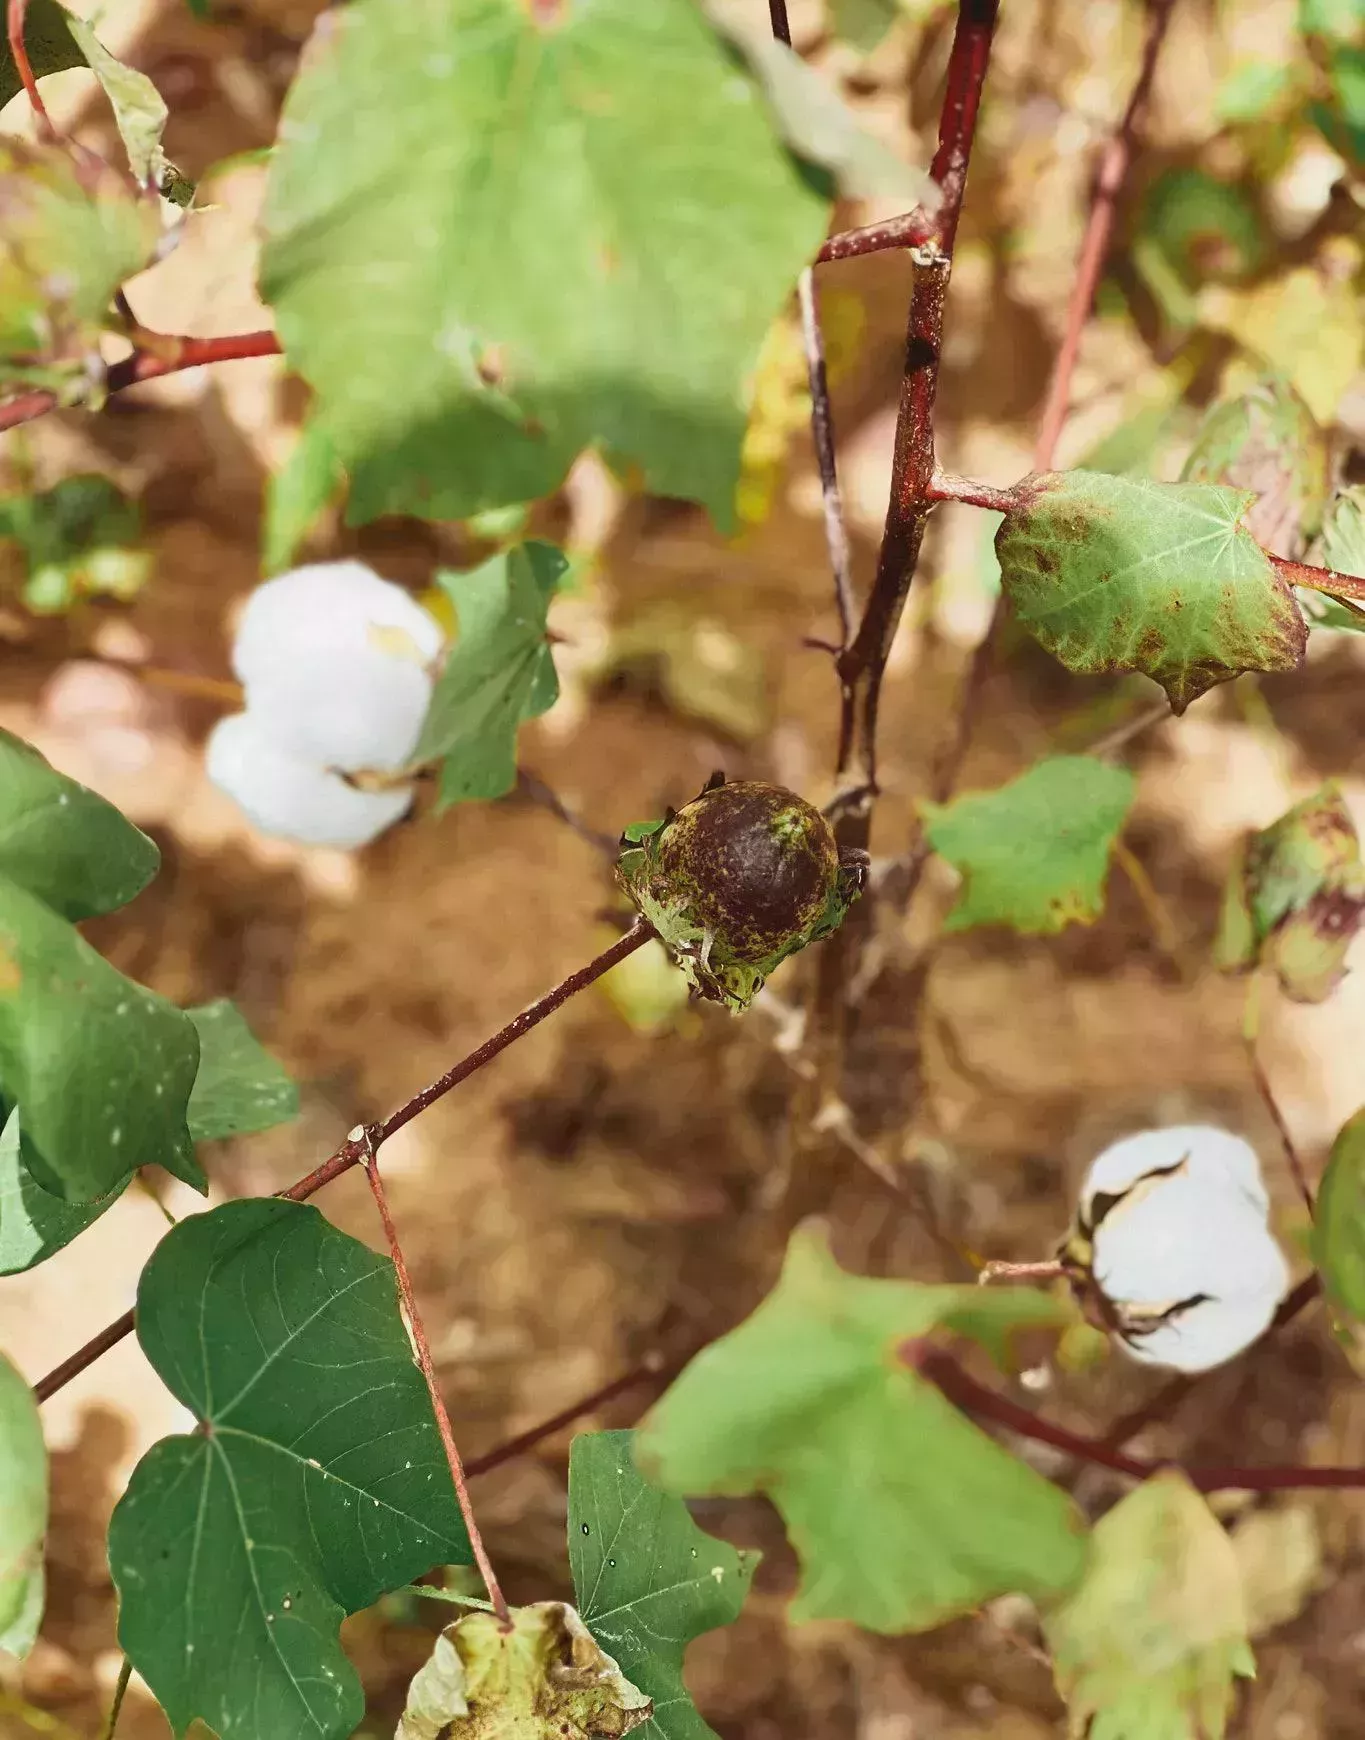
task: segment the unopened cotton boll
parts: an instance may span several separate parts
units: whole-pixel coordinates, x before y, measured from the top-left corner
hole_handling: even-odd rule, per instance
[[[304,566],[263,584],[247,600],[234,639],[232,667],[245,688],[247,712],[266,726],[279,745],[308,763],[344,771],[395,771],[404,766],[414,751],[432,695],[432,669],[445,641],[436,619],[401,588],[379,577],[363,563],[350,560]]]
[[[1268,1202],[1253,1149],[1230,1133],[1205,1126],[1182,1126],[1132,1137],[1105,1151],[1092,1166],[1082,1189],[1079,1234],[1090,1246],[1089,1275],[1105,1301],[1112,1328],[1134,1359],[1189,1372],[1204,1371],[1233,1357],[1267,1329],[1288,1283],[1287,1263],[1267,1224]]]
[[[410,784],[378,792],[360,791],[333,772],[300,759],[279,745],[268,728],[251,712],[224,718],[211,732],[206,747],[206,766],[210,780],[231,797],[261,832],[307,844],[352,849],[363,846],[397,822],[410,809],[413,793]]]

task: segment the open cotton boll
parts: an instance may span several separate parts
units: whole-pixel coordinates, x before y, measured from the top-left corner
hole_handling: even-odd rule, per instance
[[[1247,1296],[1202,1302],[1139,1337],[1125,1338],[1123,1344],[1130,1357],[1142,1364],[1173,1369],[1192,1375],[1225,1363],[1256,1341],[1270,1326],[1281,1295],[1275,1295]]]
[[[366,844],[397,822],[411,806],[413,791],[410,785],[380,792],[359,791],[333,772],[301,760],[279,746],[268,727],[249,712],[222,719],[211,733],[206,746],[206,768],[211,781],[231,797],[262,833],[306,843],[351,850]]]
[[[1091,1164],[1081,1190],[1082,1220],[1093,1225],[1095,1200],[1124,1194],[1143,1177],[1179,1166],[1186,1177],[1200,1179],[1245,1196],[1264,1215],[1269,1209],[1256,1152],[1245,1140],[1213,1125],[1182,1125],[1142,1132],[1112,1144]]]
[[[305,566],[263,584],[247,600],[234,638],[232,667],[245,688],[248,712],[267,725],[278,743],[306,761],[347,771],[400,769],[413,753],[432,694],[431,669],[445,641],[436,619],[404,591],[355,560]]]

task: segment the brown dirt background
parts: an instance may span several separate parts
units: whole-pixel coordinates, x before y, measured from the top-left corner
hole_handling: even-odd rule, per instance
[[[544,811],[514,800],[413,820],[354,858],[261,840],[203,780],[197,748],[218,707],[98,662],[126,656],[202,678],[225,678],[230,607],[257,581],[262,479],[287,453],[301,398],[272,361],[198,372],[118,397],[100,419],[50,418],[11,438],[5,462],[48,483],[74,469],[100,469],[141,497],[157,571],[139,600],[37,623],[0,572],[0,720],[126,808],[163,846],[162,877],[96,937],[121,967],[180,1001],[229,995],[304,1086],[298,1123],[213,1153],[214,1198],[278,1188],[443,1068],[608,940],[611,885],[594,851]],[[1249,1133],[1265,1158],[1290,1247],[1304,1227],[1238,1040],[1242,992],[1203,967],[1230,846],[1333,773],[1365,815],[1365,691],[1358,643],[1327,646],[1299,676],[1218,692],[1132,743],[1141,797],[1128,839],[1170,916],[1178,962],[1120,869],[1102,921],[1047,941],[987,932],[929,947],[952,887],[936,870],[909,921],[884,914],[851,1097],[858,1128],[828,1170],[827,1209],[843,1260],[880,1274],[947,1275],[944,1239],[992,1257],[1044,1254],[1064,1226],[1076,1173],[1110,1134],[1151,1119],[1209,1114]],[[688,1010],[671,1031],[643,1037],[594,991],[420,1120],[386,1151],[393,1198],[462,1448],[476,1456],[657,1351],[673,1356],[722,1331],[750,1309],[773,1273],[799,1065],[789,1041],[808,961],[774,981],[772,1014]],[[826,658],[802,642],[833,627],[809,441],[795,434],[765,522],[728,546],[691,509],[617,497],[597,467],[583,466],[540,523],[598,558],[593,580],[551,618],[565,636],[566,700],[523,740],[524,763],[606,832],[693,794],[714,766],[828,795],[836,698]],[[940,455],[948,466],[1005,483],[1024,470],[1082,220],[1088,165],[1133,76],[1142,18],[1120,1],[1008,0],[967,207],[941,392]],[[698,1507],[705,1525],[766,1548],[756,1594],[738,1625],[697,1643],[688,1668],[703,1710],[725,1740],[1042,1740],[1066,1728],[1026,1611],[1009,1602],[929,1636],[880,1641],[841,1627],[786,1627],[792,1566],[771,1513],[758,1503]],[[95,1734],[119,1663],[102,1530],[134,1460],[184,1416],[127,1343],[49,1404],[54,1490],[48,1619],[29,1664],[0,1678],[0,1736]],[[1259,1673],[1233,1724],[1249,1740],[1341,1740],[1365,1730],[1365,1505],[1327,1494],[1230,1509],[1259,1595]],[[112,4],[104,38],[154,75],[171,104],[170,154],[190,175],[267,141],[314,5],[224,4],[209,28],[172,3]],[[1142,1446],[1204,1459],[1361,1461],[1365,1399],[1318,1312],[1206,1380]],[[978,578],[979,520],[941,509],[887,685],[878,858],[902,851],[957,681],[989,608]],[[909,268],[886,256],[822,270],[837,355],[835,404],[859,584],[869,582],[885,492]],[[0,1342],[35,1378],[126,1305],[163,1220],[136,1191],[59,1259],[0,1288]],[[217,334],[266,323],[252,290],[252,223],[262,172],[248,165],[214,177],[211,210],[183,249],[130,290],[142,320],[168,330]],[[965,783],[998,784],[1050,746],[1083,744],[1151,694],[1071,679],[1034,648],[1015,644],[987,689]],[[1322,1009],[1271,1008],[1266,1063],[1311,1170],[1365,1093],[1365,973]],[[1237,52],[1276,54],[1293,7],[1255,0],[1241,7],[1179,6],[1141,167],[1197,159],[1214,130],[1209,93]],[[565,1434],[475,1486],[491,1551],[513,1600],[564,1593]],[[943,14],[901,31],[868,62],[819,42],[818,7],[793,7],[800,41],[893,144],[920,153],[931,134],[948,32]],[[1156,364],[1128,324],[1108,320],[1087,338],[1063,461],[1123,419]],[[372,1704],[366,1734],[386,1734],[441,1616],[387,1606],[347,1625]],[[591,683],[600,647],[671,609],[706,673],[668,702],[646,682]],[[357,552],[415,588],[470,548],[458,529],[389,520],[355,533],[325,526],[309,553]],[[1039,1403],[1067,1423],[1101,1425],[1150,1393],[1154,1380],[1116,1358],[1083,1375],[1046,1371]],[[97,144],[108,136],[79,73],[52,81],[54,111]],[[354,1175],[328,1189],[321,1205],[346,1231],[376,1241],[371,1204]],[[1040,1464],[1098,1509],[1118,1488],[1059,1459]],[[119,1732],[132,1740],[167,1732],[136,1680]],[[687,697],[711,686],[753,718],[736,736]],[[629,1424],[650,1397],[645,1387],[585,1424]],[[855,1150],[863,1142],[910,1185],[890,1193]],[[196,1199],[174,1186],[163,1197],[180,1214]]]

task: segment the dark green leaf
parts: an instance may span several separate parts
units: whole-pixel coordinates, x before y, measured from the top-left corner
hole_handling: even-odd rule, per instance
[[[503,796],[516,784],[516,734],[522,721],[545,712],[558,696],[558,683],[546,633],[547,606],[568,564],[560,551],[546,543],[530,542],[500,553],[470,573],[441,572],[436,577],[457,612],[459,632],[437,684],[414,756],[416,763],[442,759],[439,804]]]
[[[29,0],[25,22],[24,42],[32,70],[37,78],[83,64],[84,57],[69,28],[67,10],[54,0]],[[0,31],[0,110],[23,89],[5,31]]]
[[[686,1646],[704,1632],[734,1622],[744,1604],[758,1556],[741,1552],[707,1535],[694,1524],[683,1502],[649,1487],[634,1467],[631,1431],[615,1431],[575,1437],[570,1451],[568,1545],[578,1610],[598,1643],[654,1704],[652,1719],[640,1731],[645,1740],[716,1740],[686,1691],[682,1671]]]
[[[951,932],[997,923],[1030,934],[1051,934],[1074,922],[1091,923],[1101,914],[1112,849],[1136,794],[1135,780],[1127,770],[1083,755],[1046,758],[995,792],[964,793],[946,805],[923,805],[928,842],[964,877],[964,886],[944,926]]]
[[[1239,281],[1254,272],[1266,253],[1266,238],[1256,204],[1240,186],[1223,181],[1198,168],[1178,167],[1158,176],[1145,197],[1140,222],[1140,237],[1158,251],[1187,290],[1209,281]]]
[[[1322,1277],[1325,1292],[1334,1306],[1358,1320],[1365,1320],[1365,1108],[1350,1119],[1336,1138],[1319,1190],[1314,1211],[1313,1259]]]
[[[804,1572],[792,1610],[794,1619],[843,1619],[885,1633],[924,1629],[1010,1590],[1041,1596],[1063,1592],[1079,1579],[1085,1560],[1084,1528],[1066,1496],[957,1412],[934,1385],[913,1372],[897,1352],[940,1332],[967,1334],[997,1350],[1010,1329],[1062,1322],[1065,1308],[1038,1292],[856,1278],[841,1272],[818,1234],[802,1228],[793,1238],[778,1287],[746,1322],[697,1356],[647,1418],[636,1439],[636,1462],[648,1479],[676,1495],[767,1493],[782,1513]]]
[[[255,1133],[291,1119],[298,1114],[298,1090],[282,1066],[257,1042],[239,1011],[227,998],[186,1011],[198,1034],[200,1043],[199,1065],[188,1104],[187,1119],[192,1139],[199,1141]]]
[[[1086,674],[1137,670],[1162,683],[1177,713],[1209,688],[1248,670],[1275,671],[1296,668],[1303,658],[1308,631],[1291,591],[1241,522],[1254,499],[1246,492],[1204,484],[1158,484],[1094,472],[1073,471],[1036,475],[1019,486],[1023,508],[1008,515],[996,539],[1003,586],[1022,624],[1069,669]]]
[[[1127,1495],[1094,1526],[1089,1566],[1077,1590],[1043,1617],[1058,1686],[1068,1704],[1072,1734],[1103,1740],[1223,1740],[1233,1700],[1235,1676],[1254,1674],[1240,1568],[1234,1546],[1206,1503],[1181,1472],[1164,1469]]]
[[[109,1192],[91,1203],[71,1204],[41,1188],[24,1164],[21,1151],[19,1113],[12,1109],[0,1130],[0,1275],[20,1273],[43,1262],[83,1232],[117,1200],[132,1179],[130,1173]]]
[[[1222,484],[1252,493],[1256,498],[1243,517],[1247,529],[1261,546],[1294,560],[1300,557],[1321,528],[1330,486],[1330,455],[1327,437],[1300,396],[1286,381],[1272,377],[1214,406],[1205,418],[1181,474],[1182,481]]]
[[[36,1398],[27,1383],[5,1358],[0,1355],[0,1653],[24,1656],[35,1639],[42,1608],[44,1579],[42,1551],[48,1512],[47,1460]]]
[[[361,1682],[338,1645],[340,1619],[441,1563],[469,1562],[470,1553],[430,1405],[400,1316],[391,1263],[334,1229],[311,1207],[280,1200],[239,1201],[180,1223],[160,1245],[140,1278],[136,1323],[143,1350],[168,1386],[202,1421],[200,1433],[161,1440],[140,1462],[109,1526],[110,1567],[120,1596],[120,1642],[180,1733],[197,1716],[226,1740],[348,1736],[365,1714]]]
[[[282,468],[267,479],[262,538],[262,567],[267,575],[288,569],[298,550],[329,506],[340,496],[346,481],[330,435],[317,421],[309,421],[301,431],[295,446]]]
[[[180,1010],[113,969],[67,922],[19,886],[0,875],[0,1085],[22,1112],[23,1159],[39,1184],[70,1201],[88,1203],[111,1192],[131,1169],[156,1163],[200,1188],[206,1187],[186,1126],[186,1109],[197,1066],[199,1045],[193,1025]]]
[[[650,491],[699,500],[728,528],[745,422],[745,382],[767,330],[822,237],[829,209],[775,135],[762,98],[690,0],[598,0],[591,6],[530,7],[524,0],[373,0],[328,13],[287,103],[270,177],[262,280],[290,361],[318,391],[318,410],[352,479],[350,513],[357,521],[402,511],[449,519],[538,497],[557,485],[577,452],[594,443],[638,466]]]
[[[56,771],[34,747],[0,729],[0,875],[16,883],[68,919],[78,920],[115,910],[129,901],[154,878],[160,861],[157,846],[103,798]]]

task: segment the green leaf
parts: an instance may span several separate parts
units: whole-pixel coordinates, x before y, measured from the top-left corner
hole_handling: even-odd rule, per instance
[[[194,1141],[217,1139],[263,1131],[297,1116],[299,1105],[298,1089],[281,1065],[257,1042],[239,1011],[227,998],[185,1011],[198,1033],[200,1044],[199,1065],[187,1109],[188,1128]]]
[[[1215,102],[1215,114],[1220,121],[1227,123],[1242,123],[1260,120],[1279,108],[1292,93],[1297,82],[1297,68],[1282,61],[1245,60],[1234,66],[1218,87]]]
[[[186,1126],[186,1109],[198,1062],[198,1038],[188,1018],[171,1004],[114,970],[66,921],[24,889],[0,876],[0,1086],[21,1109],[24,1162],[40,1184],[69,1201],[90,1202],[111,1192],[130,1170],[156,1163],[201,1189],[206,1187]]]
[[[1209,281],[1239,281],[1254,272],[1263,260],[1267,249],[1265,230],[1256,204],[1241,186],[1221,180],[1196,167],[1177,167],[1156,177],[1144,199],[1140,220],[1140,239],[1154,246],[1187,290]]]
[[[110,101],[134,179],[142,186],[159,188],[167,166],[161,142],[168,115],[167,105],[149,77],[113,57],[83,20],[73,16],[67,20],[69,30]]]
[[[1298,27],[1303,34],[1324,36],[1330,39],[1347,40],[1357,37],[1365,30],[1365,0],[1299,0]]]
[[[1020,777],[993,791],[963,794],[946,805],[922,805],[928,842],[964,877],[964,886],[945,924],[947,931],[961,931],[981,925],[1002,924],[1028,934],[1053,934],[1073,922],[1092,923],[1101,913],[1112,850],[1135,796],[1136,782],[1128,770],[1085,756],[1062,756],[1041,760]]]
[[[34,1642],[42,1609],[44,1576],[42,1550],[48,1514],[48,1482],[46,1453],[36,1398],[28,1384],[5,1358],[0,1355],[0,1651],[23,1657]]]
[[[1205,417],[1181,474],[1182,481],[1221,484],[1249,492],[1256,498],[1244,516],[1245,527],[1260,545],[1292,559],[1298,559],[1321,528],[1331,483],[1330,452],[1327,437],[1298,393],[1283,379],[1269,376],[1241,394],[1217,403]]]
[[[328,15],[288,99],[271,169],[262,278],[290,363],[309,381],[351,481],[352,520],[405,512],[457,519],[553,490],[581,449],[596,444],[639,467],[650,491],[702,501],[728,530],[745,421],[745,381],[768,329],[823,235],[829,209],[775,135],[763,99],[690,0],[597,0],[593,5],[528,6],[524,0],[369,0]]]
[[[1340,572],[1365,578],[1365,487],[1357,485],[1339,491],[1328,505],[1322,530],[1321,559],[1326,565]]]
[[[1312,1236],[1313,1261],[1320,1272],[1326,1294],[1333,1305],[1357,1320],[1365,1320],[1365,1109],[1360,1110],[1345,1124],[1336,1139],[1317,1195]]]
[[[138,1340],[165,1384],[202,1422],[196,1435],[165,1438],[144,1455],[111,1519],[108,1557],[120,1600],[119,1642],[159,1699],[178,1734],[197,1716],[227,1740],[289,1735],[341,1740],[358,1725],[366,1708],[361,1683],[337,1643],[340,1620],[440,1563],[469,1563],[470,1554],[431,1408],[398,1308],[392,1265],[300,1203],[260,1199],[233,1203],[181,1222],[160,1245],[141,1275],[137,1306]]]
[[[791,1615],[797,1620],[844,1619],[882,1633],[925,1629],[1010,1590],[1041,1596],[1069,1589],[1081,1575],[1085,1556],[1083,1525],[1067,1497],[956,1411],[938,1389],[897,1356],[940,1331],[969,1335],[997,1350],[1011,1329],[1061,1323],[1066,1308],[1038,1292],[862,1279],[840,1271],[818,1232],[803,1227],[794,1235],[777,1288],[746,1322],[696,1357],[648,1416],[636,1439],[636,1464],[648,1480],[678,1495],[767,1493],[782,1514],[804,1570]]]
[[[492,1612],[473,1612],[446,1628],[438,1638],[432,1656],[413,1678],[395,1740],[587,1740],[594,1736],[617,1737],[637,1731],[649,1720],[650,1700],[622,1674],[616,1664],[602,1652],[573,1608],[561,1602],[544,1601],[510,1609],[510,1625],[504,1625]]]
[[[86,1230],[121,1196],[131,1179],[131,1173],[120,1181],[106,1194],[89,1203],[69,1203],[40,1187],[22,1160],[18,1110],[12,1109],[0,1130],[0,1276],[23,1272],[43,1262]]]
[[[716,1740],[712,1729],[701,1719],[685,1687],[682,1670],[686,1646],[702,1633],[734,1622],[744,1604],[758,1559],[709,1536],[692,1521],[684,1503],[649,1486],[638,1474],[633,1461],[633,1432],[615,1431],[575,1437],[570,1450],[568,1540],[570,1564],[580,1614],[598,1643],[653,1702],[653,1715],[641,1732],[645,1740]]]
[[[37,614],[61,614],[86,595],[108,595],[127,602],[141,589],[152,567],[149,552],[136,547],[141,532],[138,510],[109,479],[97,474],[80,474],[61,479],[52,489],[0,500],[0,538],[16,541],[23,551],[28,578],[23,595],[24,605]]]
[[[1071,671],[1089,674],[1136,670],[1163,685],[1177,714],[1210,688],[1249,670],[1276,671],[1297,668],[1304,655],[1308,630],[1291,591],[1241,523],[1254,498],[1246,492],[1204,484],[1162,484],[1083,471],[1034,475],[1018,487],[1023,506],[1008,515],[996,539],[1004,589],[1022,624]]]
[[[516,734],[522,721],[545,712],[558,696],[558,682],[546,632],[548,604],[568,565],[562,553],[547,543],[529,542],[500,553],[470,573],[442,571],[435,577],[457,611],[459,632],[437,684],[413,758],[418,763],[442,759],[438,804],[501,797],[516,784]]]
[[[262,537],[262,566],[267,576],[286,570],[324,512],[338,498],[345,486],[345,477],[329,432],[314,419],[305,424],[293,449],[282,468],[267,479]]]
[[[1234,1694],[1234,1675],[1254,1675],[1240,1570],[1234,1546],[1201,1497],[1179,1471],[1162,1470],[1124,1498],[1094,1526],[1089,1567],[1078,1589],[1043,1617],[1058,1686],[1068,1705],[1069,1735],[1097,1740],[1223,1740]]]
[[[832,0],[831,11],[834,33],[862,52],[869,53],[880,44],[901,14],[900,0]]]
[[[69,920],[78,920],[115,910],[128,902],[153,879],[161,861],[157,846],[102,797],[56,771],[36,749],[10,733],[0,730],[0,876],[15,882]]]
[[[83,64],[84,57],[69,28],[69,13],[55,0],[29,0],[25,22],[24,43],[35,78]],[[0,30],[0,111],[22,90],[22,83],[9,47],[7,34]]]

